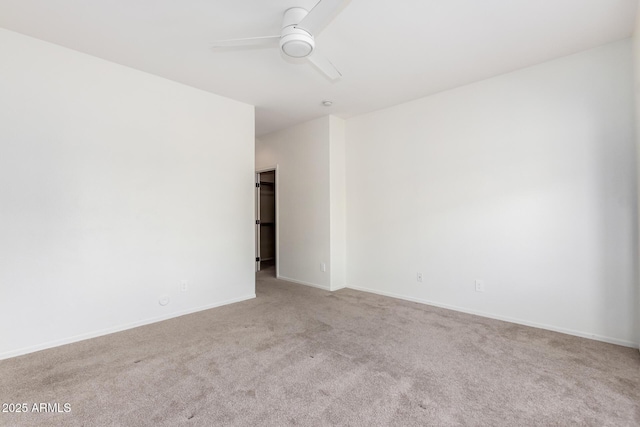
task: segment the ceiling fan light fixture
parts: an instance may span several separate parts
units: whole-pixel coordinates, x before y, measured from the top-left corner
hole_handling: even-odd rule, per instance
[[[300,33],[296,32],[284,35],[280,41],[280,47],[285,55],[295,58],[302,58],[310,55],[313,51],[315,44],[313,37],[301,31]]]
[[[316,0],[315,6],[309,11],[301,7],[292,7],[284,11],[280,34],[264,36],[222,40],[216,41],[211,48],[253,46],[278,45],[282,55],[298,59],[305,58],[330,80],[335,81],[343,76],[338,69],[324,56],[315,52],[315,37],[333,18],[335,13],[350,0]]]

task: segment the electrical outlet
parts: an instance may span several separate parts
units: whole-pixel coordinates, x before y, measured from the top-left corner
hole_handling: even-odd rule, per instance
[[[188,281],[186,280],[182,280],[181,283],[180,288],[182,292],[184,292],[188,291]]]
[[[322,272],[326,272],[326,262],[325,264],[324,262],[320,264],[320,268]]]
[[[418,272],[416,278],[418,283],[419,282],[423,282],[423,276],[421,272]]]
[[[475,291],[478,292],[485,292],[485,284],[483,280],[476,279],[475,282]]]

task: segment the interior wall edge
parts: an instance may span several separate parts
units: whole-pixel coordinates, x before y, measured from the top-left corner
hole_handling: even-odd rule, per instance
[[[276,278],[282,280],[296,284],[312,287],[328,291],[329,291],[333,290],[328,286],[322,285],[304,281],[299,280],[280,275],[279,274]]]
[[[28,354],[82,341],[132,329],[191,314],[223,306],[256,298],[256,293],[248,295],[202,306],[171,313],[161,316],[95,331],[57,340],[6,352],[0,354],[0,360],[3,360]]]
[[[369,288],[352,285],[347,285],[347,288],[355,290],[408,301],[473,315],[520,325],[532,327],[579,337],[632,348],[639,348],[639,343],[601,335],[544,324],[506,316],[497,315],[489,313],[441,303],[429,300],[377,290]]]

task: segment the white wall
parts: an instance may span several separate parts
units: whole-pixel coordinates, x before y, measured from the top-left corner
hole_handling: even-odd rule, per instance
[[[254,296],[253,174],[254,127],[253,107],[5,30],[0,30],[0,359]],[[162,294],[170,297],[170,304],[161,307],[158,302]],[[188,280],[188,291],[180,292],[181,280]]]
[[[256,139],[256,170],[278,165],[278,171],[276,186],[278,228],[278,254],[276,255],[279,268],[278,275],[283,279],[323,288],[330,289],[330,215],[329,157],[330,123],[329,117],[323,117]],[[326,263],[326,272],[321,271],[320,263]]]
[[[347,120],[347,280],[352,287],[628,345],[638,343],[637,211],[631,54],[631,42],[627,40]],[[474,279],[485,280],[486,293],[474,292]],[[416,281],[416,272],[423,273],[423,284]]]
[[[329,145],[330,157],[329,161],[330,201],[330,241],[331,291],[346,287],[346,171],[346,121],[330,115],[330,136]]]
[[[636,154],[637,164],[640,164],[640,2],[636,16],[636,22],[633,39],[633,62],[635,106],[636,140]],[[640,281],[638,281],[638,306],[636,312],[636,318],[638,333],[637,341],[640,342]],[[640,182],[640,174],[638,174],[639,184]],[[640,192],[640,183],[638,186],[638,191]],[[640,203],[640,194],[639,192],[638,197]],[[640,216],[637,220],[640,221]]]
[[[284,130],[271,133],[256,140],[256,170],[278,166],[277,205],[279,254],[277,254],[278,276],[283,279],[329,290],[335,290],[345,287],[346,279],[345,255],[346,251],[345,120],[332,116],[325,116]],[[321,268],[321,264],[325,264],[325,272]]]

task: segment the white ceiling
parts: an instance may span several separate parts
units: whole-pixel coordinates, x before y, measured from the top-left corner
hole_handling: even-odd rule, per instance
[[[214,40],[230,38],[278,34],[283,11],[295,5],[311,9],[317,0],[0,0],[0,26],[12,30],[241,101],[256,105],[256,133],[260,135],[330,113],[344,118],[386,107],[631,36],[638,0],[351,0],[316,39],[318,51],[328,57],[344,75],[341,81],[331,82],[305,61],[284,60],[277,48],[241,49],[213,52],[210,47]],[[334,105],[328,108],[321,105],[323,99],[333,100]]]

